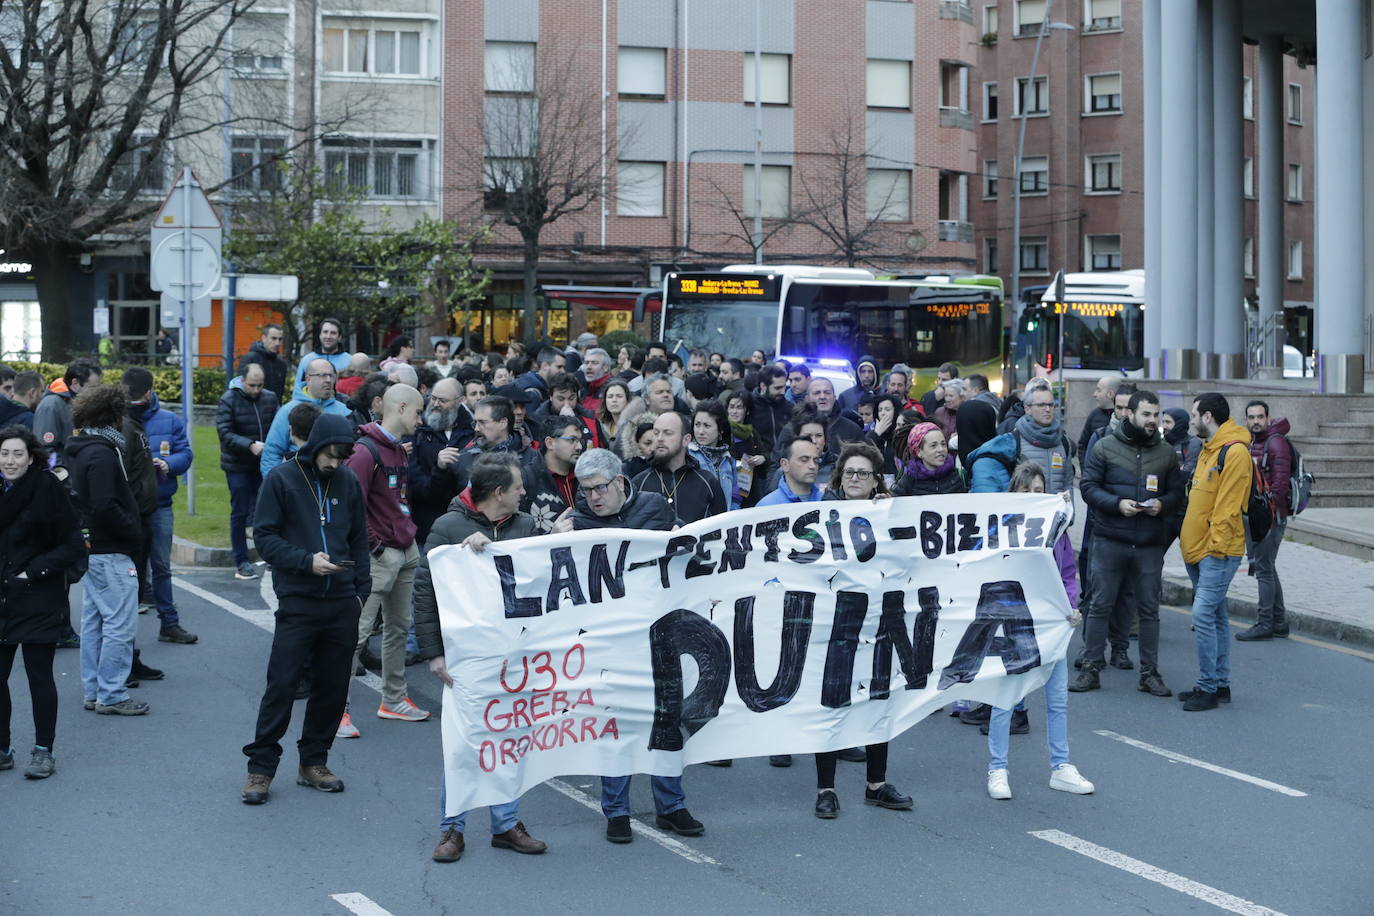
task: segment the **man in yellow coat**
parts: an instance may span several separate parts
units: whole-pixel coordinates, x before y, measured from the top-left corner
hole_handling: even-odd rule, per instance
[[[1195,590],[1192,611],[1200,671],[1196,687],[1179,695],[1185,711],[1210,710],[1231,699],[1229,657],[1231,639],[1226,595],[1245,551],[1245,532],[1242,512],[1248,503],[1253,470],[1249,457],[1250,433],[1230,419],[1229,403],[1218,393],[1205,393],[1194,399],[1191,412],[1191,431],[1205,442],[1191,481],[1188,505],[1180,536],[1180,549]]]

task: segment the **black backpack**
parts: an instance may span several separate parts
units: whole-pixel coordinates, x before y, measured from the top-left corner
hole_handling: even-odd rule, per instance
[[[1242,509],[1244,521],[1252,542],[1257,543],[1263,540],[1271,529],[1274,517],[1273,496],[1264,477],[1256,463],[1251,459],[1251,484],[1247,503]],[[1234,445],[1240,445],[1246,453],[1246,458],[1250,459],[1249,449],[1241,443],[1233,443],[1221,450],[1215,469],[1219,476],[1224,470],[1225,456]]]

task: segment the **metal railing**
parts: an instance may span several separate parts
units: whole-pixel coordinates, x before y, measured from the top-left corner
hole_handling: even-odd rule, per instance
[[[1274,314],[1263,320],[1247,320],[1247,374],[1254,377],[1260,368],[1273,368],[1283,371],[1283,349],[1286,342],[1286,330],[1283,313]]]

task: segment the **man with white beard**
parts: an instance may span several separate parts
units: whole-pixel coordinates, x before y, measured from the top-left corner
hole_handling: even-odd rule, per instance
[[[431,391],[427,408],[414,435],[408,471],[410,485],[409,500],[416,527],[416,543],[422,546],[434,521],[446,512],[450,503],[458,494],[458,482],[452,471],[461,448],[460,439],[464,434],[459,423],[463,383],[453,377],[440,380]]]

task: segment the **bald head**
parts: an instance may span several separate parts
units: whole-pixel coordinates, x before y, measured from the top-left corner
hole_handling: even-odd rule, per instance
[[[1098,407],[1110,411],[1114,405],[1115,396],[1122,381],[1121,376],[1105,376],[1100,378],[1094,390],[1093,395]]]
[[[243,392],[251,399],[255,399],[260,395],[265,383],[265,374],[262,366],[257,362],[246,365],[240,385]]]
[[[367,353],[360,352],[356,352],[350,357],[349,370],[355,374],[362,375],[366,375],[370,371],[371,365],[371,360]]]
[[[423,398],[415,388],[405,384],[394,384],[388,388],[382,398],[382,415],[381,424],[388,432],[397,437],[413,435],[420,421],[420,414],[423,404]]]
[[[458,380],[452,377],[445,377],[435,384],[431,392],[431,398],[437,397],[444,399],[458,399],[463,393]]]
[[[320,401],[327,400],[333,396],[337,377],[334,367],[327,359],[317,358],[310,361],[306,371],[305,385],[307,393],[313,398]]]

